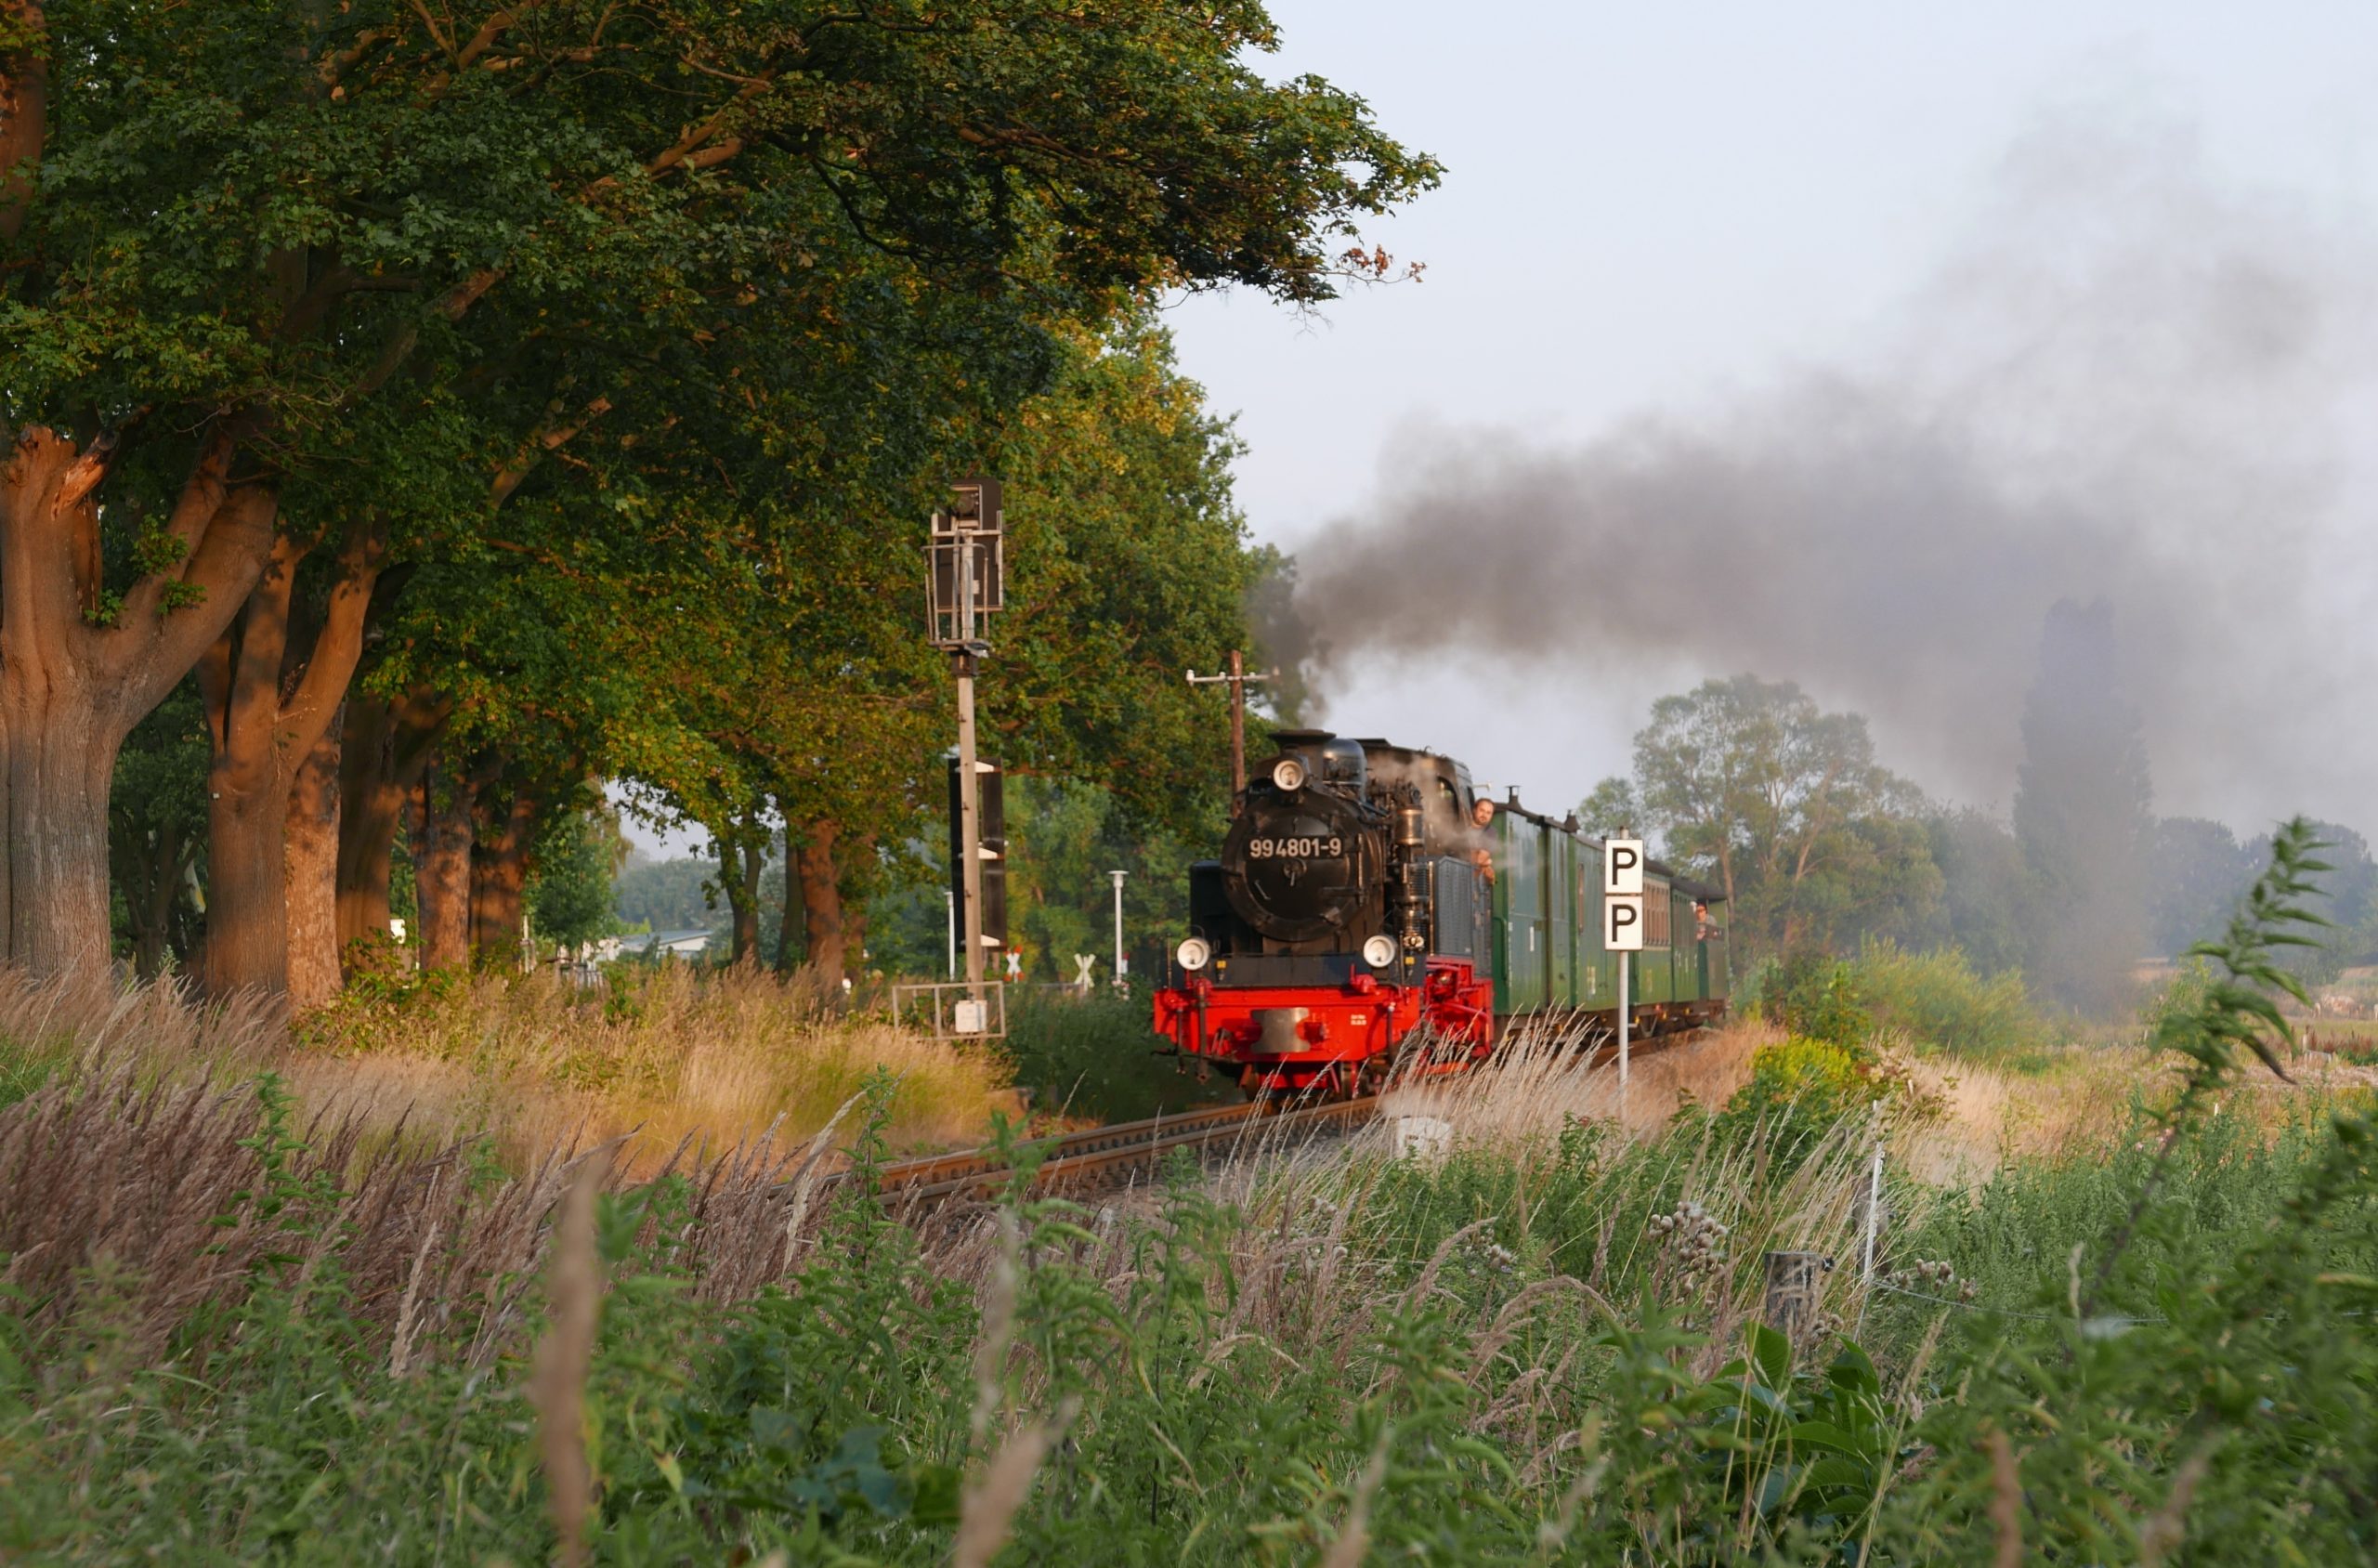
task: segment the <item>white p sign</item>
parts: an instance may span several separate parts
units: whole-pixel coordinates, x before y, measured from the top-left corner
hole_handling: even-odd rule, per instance
[[[1643,896],[1639,893],[1634,895],[1607,896],[1604,905],[1604,949],[1610,951],[1629,952],[1641,950],[1644,946]]]
[[[1644,892],[1643,877],[1644,856],[1642,841],[1630,839],[1611,839],[1604,842],[1604,893],[1606,897],[1640,895]]]

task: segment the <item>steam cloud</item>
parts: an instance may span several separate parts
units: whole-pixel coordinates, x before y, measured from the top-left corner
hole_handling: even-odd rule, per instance
[[[2003,801],[2012,785],[2021,695],[2034,675],[2044,613],[2058,598],[2110,598],[2165,812],[2206,811],[2248,820],[2302,807],[2353,818],[2378,748],[2357,700],[2378,673],[2371,547],[2349,519],[2351,438],[2378,380],[2371,310],[2378,248],[2287,201],[2225,189],[2185,131],[2137,133],[2071,116],[2042,123],[2009,151],[1972,241],[1892,319],[1882,351],[1836,367],[1797,370],[1704,416],[1646,415],[1581,445],[1548,446],[1509,433],[1432,427],[1402,436],[1379,503],[1361,520],[1331,523],[1301,548],[1298,609],[1322,650],[1322,687],[1357,659],[1477,654],[1511,670],[1639,689],[1641,697],[1745,669],[1869,714],[1885,757],[1927,784],[1977,801]]]

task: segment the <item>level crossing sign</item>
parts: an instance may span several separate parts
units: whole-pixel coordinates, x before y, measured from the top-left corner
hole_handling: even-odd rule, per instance
[[[1605,951],[1638,952],[1644,947],[1643,843],[1638,839],[1611,839],[1604,842],[1604,891],[1603,931]]]

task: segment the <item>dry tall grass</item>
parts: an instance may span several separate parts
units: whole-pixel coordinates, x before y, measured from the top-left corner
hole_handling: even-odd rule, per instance
[[[820,1129],[877,1069],[897,1078],[885,1135],[895,1150],[938,1148],[983,1141],[995,1110],[1021,1114],[997,1054],[933,1039],[879,1019],[829,1013],[804,987],[753,971],[702,975],[677,965],[615,978],[611,987],[580,991],[542,973],[430,987],[397,1004],[355,994],[303,1021],[287,1073],[308,1103],[341,1104],[379,1124],[402,1110],[412,1126],[447,1135],[482,1126],[498,1130],[507,1154],[521,1159],[568,1137],[637,1135],[628,1158],[642,1169],[688,1135],[723,1148],[751,1140],[772,1126],[798,1137]]]
[[[275,1173],[272,1117],[254,1083],[147,1080],[129,1063],[51,1084],[0,1112],[0,1282],[19,1294],[15,1308],[36,1332],[69,1322],[96,1291],[128,1290],[128,1332],[155,1339],[188,1321],[202,1303],[236,1299],[268,1261],[294,1245],[301,1276],[337,1258],[360,1317],[386,1333],[392,1369],[402,1374],[434,1358],[482,1366],[520,1336],[524,1297],[540,1270],[555,1206],[588,1168],[607,1185],[626,1180],[618,1143],[554,1147],[517,1176],[488,1169],[475,1142],[424,1152],[407,1140],[366,1148],[367,1128],[357,1119],[287,1122]],[[824,1143],[786,1147],[768,1137],[713,1158],[681,1146],[659,1172],[686,1177],[688,1197],[673,1243],[700,1299],[731,1302],[783,1277],[804,1248]]]
[[[769,1131],[798,1138],[815,1132],[880,1068],[897,1079],[885,1134],[895,1150],[940,1148],[983,1141],[994,1111],[1021,1114],[999,1055],[934,1040],[878,1019],[829,1013],[806,988],[755,973],[704,975],[675,965],[583,992],[544,975],[437,980],[400,995],[359,990],[291,1026],[278,1009],[251,999],[203,1005],[170,983],[118,989],[103,977],[37,982],[0,968],[0,1103],[52,1074],[129,1069],[143,1081],[278,1072],[307,1108],[350,1127],[364,1153],[399,1133],[424,1153],[472,1133],[489,1133],[506,1162],[524,1169],[558,1143],[631,1137],[625,1167],[647,1173],[686,1137],[723,1150]]]

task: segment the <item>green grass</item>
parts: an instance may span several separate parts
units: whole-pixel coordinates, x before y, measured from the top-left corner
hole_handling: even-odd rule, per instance
[[[1155,1053],[1167,1043],[1150,1028],[1150,1003],[1144,992],[1098,987],[1086,995],[1017,987],[1010,988],[1009,1033],[1004,1044],[1014,1067],[1014,1084],[1031,1091],[1034,1111],[1096,1122],[1136,1120],[1201,1105],[1236,1102],[1241,1096],[1234,1082],[1223,1077],[1200,1082],[1181,1058]]]
[[[1762,1248],[1797,1239],[1829,1155],[1762,1186],[1757,1133],[1729,1140],[1703,1117],[1640,1147],[1579,1126],[1548,1149],[1458,1151],[1437,1165],[1373,1158],[1261,1185],[1243,1208],[1222,1206],[1180,1170],[1149,1221],[1103,1230],[1068,1204],[1010,1200],[1012,1239],[929,1244],[863,1200],[843,1200],[786,1282],[733,1303],[707,1294],[687,1182],[676,1178],[606,1198],[587,1234],[609,1288],[582,1378],[594,1561],[947,1561],[963,1494],[1015,1433],[1063,1424],[1010,1519],[1013,1562],[1311,1562],[1360,1515],[1377,1552],[1441,1561],[1835,1560],[1872,1532],[1875,1561],[1987,1561],[1997,1542],[1988,1433],[2006,1434],[2027,1501],[2026,1549],[2123,1561],[2193,1453],[2214,1444],[2185,1532],[2199,1560],[2350,1561],[2378,1547],[2378,1520],[2352,1501],[2378,1438],[2378,1360],[2358,1290],[2317,1281],[2372,1274],[2378,1249],[2362,1176],[2302,1207],[2339,1169],[2339,1130],[2309,1117],[2268,1145],[2214,1117],[2166,1177],[2157,1222],[2131,1247],[2094,1327],[2064,1306],[2072,1245],[2101,1250],[2153,1156],[2017,1162],[1965,1202],[1940,1203],[1888,1245],[1894,1261],[1940,1256],[1981,1287],[1970,1308],[1878,1298],[1857,1348],[1830,1336],[1792,1362],[1741,1313]],[[153,1333],[137,1280],[98,1266],[70,1317],[0,1314],[0,1553],[14,1561],[537,1561],[555,1549],[536,1365],[549,1305],[532,1286],[516,1331],[485,1362],[433,1341],[401,1377],[390,1371],[389,1332],[335,1248],[301,1261],[340,1205],[290,1154],[226,1218],[291,1237],[248,1263],[248,1287]],[[1652,1220],[1698,1198],[1728,1226],[1723,1279],[1694,1279]]]
[[[1158,1192],[1104,1211],[1010,1191],[992,1209],[911,1230],[856,1183],[827,1196],[776,1170],[705,1167],[603,1195],[566,1174],[456,1176],[436,1159],[375,1176],[320,1156],[277,1086],[203,1116],[117,1088],[0,1108],[0,1165],[41,1188],[0,1194],[0,1239],[38,1214],[71,1237],[137,1197],[181,1226],[130,1263],[26,1252],[0,1315],[0,1558],[14,1561],[522,1562],[672,1562],[901,1563],[1024,1563],[1598,1562],[2366,1561],[2378,1555],[2378,1124],[2369,1100],[2298,1098],[2279,1124],[2239,1109],[2248,1055],[2274,1022],[2261,927],[2239,929],[2215,980],[2155,1020],[2155,1041],[2181,1072],[2138,1089],[2126,1121],[1954,1193],[1889,1179],[1880,1261],[1903,1288],[1868,1292],[1857,1277],[1858,1189],[1877,1129],[1901,1151],[1925,1135],[1924,1111],[1885,1083],[1869,1094],[1800,1041],[1765,1080],[1639,1144],[1588,1123],[1418,1161],[1370,1147],[1336,1160],[1261,1163],[1215,1184],[1177,1165]],[[1767,1251],[1823,1252],[1823,1318],[1797,1348],[1757,1322]],[[874,1081],[861,1171],[882,1158],[896,1085]]]

